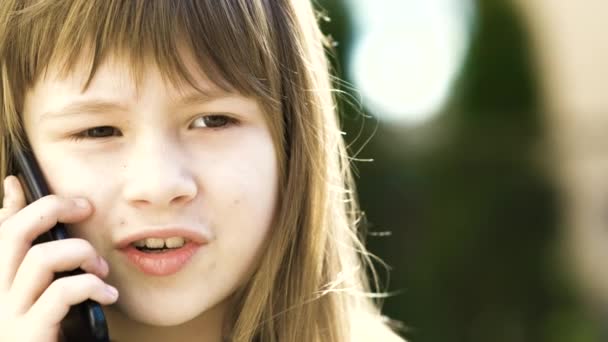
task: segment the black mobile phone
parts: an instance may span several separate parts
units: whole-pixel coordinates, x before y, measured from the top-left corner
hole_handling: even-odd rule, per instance
[[[100,304],[91,300],[86,301],[71,307],[69,312],[61,324],[61,333],[64,341],[69,342],[109,342],[109,334],[105,317]],[[23,150],[16,147],[13,148],[14,151],[13,172],[20,180],[25,192],[26,198],[28,204],[50,193],[41,171],[30,147],[26,146]],[[36,238],[33,244],[68,238],[68,233],[64,224],[58,223],[46,233]],[[85,272],[80,269],[55,274],[55,279],[66,276],[81,274]]]

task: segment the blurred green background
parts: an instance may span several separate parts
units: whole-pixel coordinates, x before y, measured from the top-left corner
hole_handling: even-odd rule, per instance
[[[469,342],[570,341],[601,341],[598,327],[593,325],[579,301],[571,280],[559,262],[557,191],[546,171],[547,160],[536,71],[531,61],[530,39],[521,20],[507,0],[472,0],[473,15],[469,21],[470,33],[466,53],[447,96],[431,118],[412,124],[406,120],[385,119],[368,106],[349,70],[360,24],[353,15],[354,0],[323,0],[316,3],[331,20],[323,20],[322,29],[337,43],[334,64],[340,77],[353,86],[343,86],[341,107],[346,138],[357,158],[374,160],[370,162],[355,162],[361,205],[366,214],[370,233],[367,239],[368,249],[391,266],[388,273],[378,264],[386,291],[397,291],[383,305],[385,314],[404,323],[408,340],[416,342],[465,341]],[[359,112],[358,103],[362,103],[365,117]],[[387,40],[387,44],[400,44],[399,40]]]

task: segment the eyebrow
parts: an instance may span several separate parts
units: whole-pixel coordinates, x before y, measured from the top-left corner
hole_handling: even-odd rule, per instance
[[[90,99],[88,100],[84,100],[72,102],[58,110],[45,112],[40,116],[40,121],[55,118],[70,116],[87,113],[88,114],[100,114],[112,112],[121,112],[125,113],[129,111],[129,106],[127,103],[118,101],[118,102],[99,99]],[[203,93],[197,92],[182,97],[175,101],[172,101],[172,105],[182,107],[198,104],[210,101],[213,99],[228,97],[234,94],[226,93]]]
[[[120,111],[124,112],[128,111],[128,107],[125,103],[115,102],[97,99],[90,100],[85,100],[73,102],[56,111],[48,111],[43,113],[40,118],[41,121],[48,119],[69,116],[85,113],[105,113],[113,111]]]
[[[201,103],[208,102],[212,100],[231,96],[233,94],[221,92],[211,92],[205,93],[195,92],[197,93],[192,93],[180,98],[176,101],[173,101],[172,104],[176,106],[187,106]]]

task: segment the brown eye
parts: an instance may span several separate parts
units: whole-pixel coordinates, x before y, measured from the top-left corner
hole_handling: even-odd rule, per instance
[[[89,138],[100,138],[112,136],[118,130],[114,127],[110,126],[98,126],[100,127],[95,127],[90,129],[83,132],[83,136]]]
[[[236,120],[224,115],[206,115],[208,116],[203,116],[196,119],[193,124],[195,126],[207,128],[223,128],[235,123],[236,123]]]
[[[110,126],[98,126],[81,132],[70,137],[75,141],[79,141],[85,139],[100,139],[110,137],[115,135],[119,136],[122,135],[118,129],[114,127]]]

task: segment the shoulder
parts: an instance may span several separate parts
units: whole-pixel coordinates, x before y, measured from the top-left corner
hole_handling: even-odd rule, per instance
[[[389,318],[379,315],[376,316],[372,315],[361,315],[363,316],[354,317],[351,327],[352,337],[352,342],[373,342],[377,341],[390,342],[405,342],[407,341],[390,328],[387,322]]]
[[[387,326],[382,326],[375,329],[371,329],[366,331],[360,330],[355,332],[352,337],[352,342],[373,342],[377,341],[390,342],[406,342],[406,340],[393,331]]]

